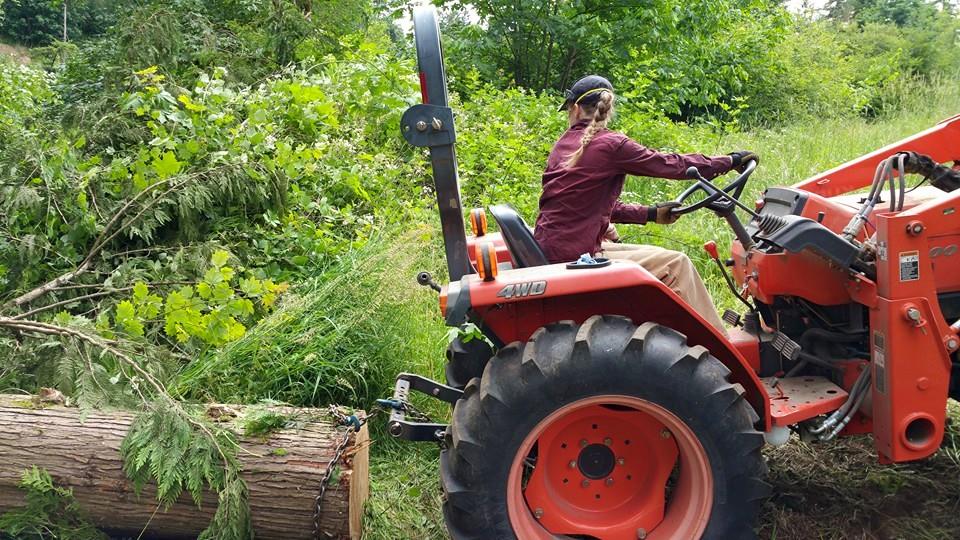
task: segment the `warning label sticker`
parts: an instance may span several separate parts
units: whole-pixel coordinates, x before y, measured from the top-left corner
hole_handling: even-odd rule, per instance
[[[902,252],[899,254],[900,282],[911,281],[919,280],[919,251],[911,251],[909,252]]]
[[[874,384],[878,392],[885,394],[886,392],[885,354],[885,341],[884,334],[878,331],[874,331],[873,361],[875,370],[875,380]]]

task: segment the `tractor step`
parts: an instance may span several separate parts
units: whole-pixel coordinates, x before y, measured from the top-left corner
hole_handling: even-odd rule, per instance
[[[409,402],[410,391],[415,391],[454,405],[462,397],[463,391],[415,374],[402,373],[397,376],[394,392],[392,399],[378,400],[378,405],[389,410],[388,432],[394,437],[411,441],[418,441],[437,442],[442,441],[448,425],[424,420],[426,417],[411,406]],[[418,420],[408,419],[408,415],[417,417]]]
[[[848,394],[845,390],[824,377],[814,376],[798,376],[786,378],[769,377],[761,379],[769,395],[771,416],[774,426],[788,426],[838,409],[847,398]]]

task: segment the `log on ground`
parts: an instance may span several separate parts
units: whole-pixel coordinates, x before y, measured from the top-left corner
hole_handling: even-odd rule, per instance
[[[60,406],[36,406],[29,396],[0,395],[0,514],[24,504],[24,493],[17,486],[25,469],[35,466],[46,469],[60,486],[72,488],[74,496],[93,524],[114,534],[169,538],[195,538],[209,523],[217,507],[216,493],[206,493],[199,509],[186,492],[168,510],[158,506],[154,490],[147,484],[138,497],[123,471],[118,449],[134,418],[133,413],[117,411],[93,411],[82,417],[79,409]],[[322,410],[278,408],[284,414],[292,414],[299,419],[296,429],[280,429],[262,438],[241,437],[237,455],[243,467],[242,476],[248,487],[253,528],[257,539],[285,539],[314,538],[314,510],[321,479],[347,429],[334,426]],[[368,490],[368,436],[366,426],[353,435],[327,489],[321,506],[319,538],[358,539],[361,534],[361,517]],[[224,406],[230,411],[243,412],[243,406]]]

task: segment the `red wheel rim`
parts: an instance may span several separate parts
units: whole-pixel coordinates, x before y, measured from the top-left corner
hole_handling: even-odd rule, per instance
[[[607,540],[646,538],[650,540],[700,537],[707,526],[712,506],[713,477],[705,450],[691,429],[675,415],[657,404],[634,397],[611,395],[583,399],[560,408],[541,421],[525,438],[511,466],[507,488],[508,513],[513,528],[520,539],[551,539],[558,535],[584,535]],[[532,473],[527,474],[530,453],[535,444],[538,449]],[[668,499],[667,483],[672,474],[673,482]]]

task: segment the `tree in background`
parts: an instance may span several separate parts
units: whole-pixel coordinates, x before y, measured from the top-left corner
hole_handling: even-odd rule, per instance
[[[854,22],[860,25],[872,23],[885,24],[891,24],[901,27],[918,27],[928,23],[936,17],[939,12],[951,13],[954,7],[951,1],[907,0],[831,0],[825,7],[826,15],[829,19],[845,22]]]
[[[834,0],[825,7],[820,18],[790,13],[776,0],[654,0],[647,2],[572,0],[525,2],[514,0],[437,0],[448,9],[444,31],[454,88],[467,96],[479,85],[525,88],[536,91],[559,92],[585,73],[600,73],[614,79],[625,108],[667,114],[672,120],[716,120],[769,124],[800,115],[874,114],[888,103],[888,86],[906,78],[952,76],[960,69],[960,47],[956,46],[960,25],[952,2],[928,0]]]
[[[47,45],[57,40],[65,41],[69,38],[77,39],[85,37],[101,35],[116,21],[116,17],[120,10],[120,0],[33,0],[5,0],[0,10],[7,14],[0,18],[0,35],[15,43],[30,46],[38,46]]]

